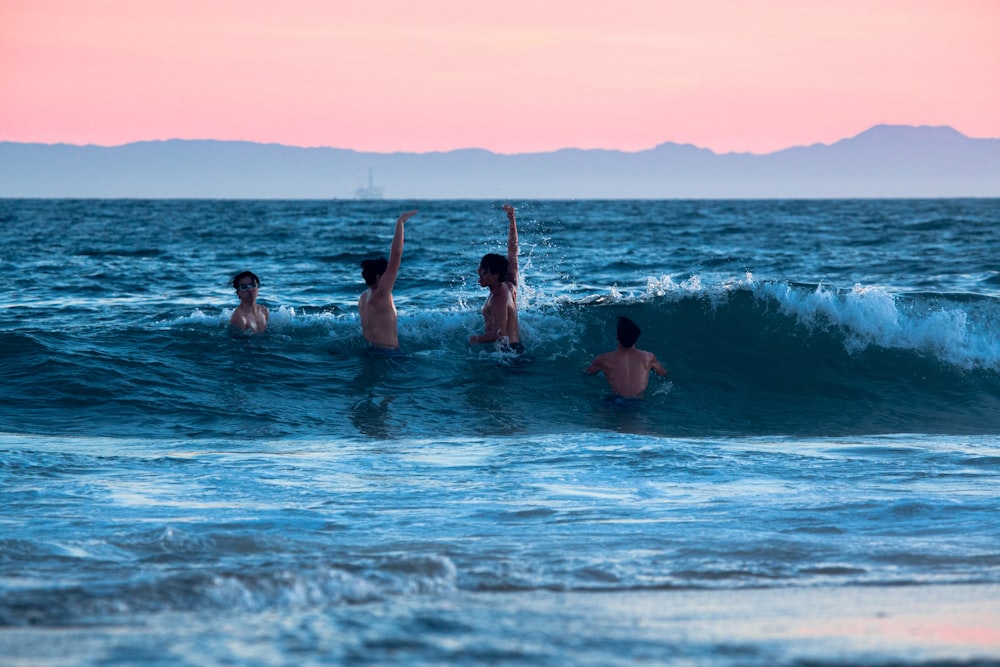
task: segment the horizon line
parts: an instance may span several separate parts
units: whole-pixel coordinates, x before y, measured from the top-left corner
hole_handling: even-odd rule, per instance
[[[628,154],[636,154],[655,150],[668,145],[693,148],[710,152],[715,155],[742,155],[765,156],[797,148],[807,148],[821,146],[831,146],[839,142],[853,139],[878,128],[899,128],[923,130],[949,130],[965,138],[975,140],[1000,140],[1000,137],[971,137],[949,125],[921,125],[882,123],[877,123],[853,135],[845,136],[830,143],[816,142],[809,144],[794,144],[768,152],[738,151],[717,152],[713,149],[691,143],[683,143],[671,140],[661,142],[651,147],[637,150],[595,147],[591,148],[563,147],[545,151],[502,152],[480,147],[467,147],[421,151],[396,150],[392,151],[374,151],[334,146],[318,145],[310,146],[246,139],[190,138],[176,137],[161,139],[139,139],[118,144],[74,143],[63,141],[52,142],[0,140],[0,143],[48,146],[67,146],[81,148],[121,148],[137,144],[180,142],[203,142],[239,144],[252,144],[262,146],[276,146],[306,150],[335,150],[374,155],[396,155],[401,154],[424,155],[471,151],[479,151],[501,156],[538,155],[565,151],[596,152],[614,152]]]

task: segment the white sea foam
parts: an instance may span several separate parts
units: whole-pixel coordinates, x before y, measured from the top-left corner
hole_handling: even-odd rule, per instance
[[[756,295],[778,301],[782,312],[808,327],[836,327],[845,334],[845,347],[853,353],[874,346],[890,349],[910,349],[930,354],[948,363],[968,369],[976,368],[995,369],[1000,365],[1000,347],[994,334],[981,328],[980,323],[973,321],[965,305],[956,303],[934,304],[924,299],[899,296],[882,287],[856,285],[848,291],[820,285],[812,292],[795,288],[785,283],[756,283],[753,290]]]
[[[725,278],[694,275],[677,282],[670,276],[648,277],[645,293],[625,295],[613,288],[608,290],[613,301],[631,303],[664,299],[671,303],[695,297],[717,308],[726,304],[735,293],[749,292],[763,302],[776,302],[782,314],[793,318],[806,329],[833,328],[843,333],[845,349],[854,354],[873,346],[889,349],[907,349],[929,354],[947,363],[966,369],[1000,370],[1000,342],[993,326],[1000,318],[999,306],[989,301],[979,304],[940,297],[936,298],[923,295],[897,294],[882,286],[857,284],[848,289],[821,284],[812,289],[779,281],[760,281],[749,271],[741,277]]]

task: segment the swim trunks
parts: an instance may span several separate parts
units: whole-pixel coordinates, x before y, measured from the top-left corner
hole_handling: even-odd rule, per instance
[[[404,354],[401,348],[391,348],[381,347],[373,345],[369,345],[366,349],[367,354],[376,357],[386,357],[390,358],[400,356]]]
[[[610,407],[628,410],[634,410],[640,408],[645,402],[642,398],[636,397],[624,397],[617,394],[614,393],[605,395],[601,400],[603,404]]]

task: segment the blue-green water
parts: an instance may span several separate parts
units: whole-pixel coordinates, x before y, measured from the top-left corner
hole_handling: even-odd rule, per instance
[[[0,303],[0,649],[22,664],[635,664],[793,664],[800,661],[918,664],[935,660],[1000,660],[1000,637],[923,644],[914,632],[873,647],[845,634],[808,642],[798,624],[830,627],[830,617],[942,609],[941,598],[979,601],[973,619],[1000,620],[1000,337],[999,200],[517,202],[521,244],[520,314],[524,359],[465,343],[481,326],[477,263],[483,252],[503,252],[507,223],[498,203],[473,201],[361,202],[0,200],[0,263],[6,283]],[[396,287],[401,355],[372,356],[362,342],[357,315],[361,259],[387,253],[397,214],[418,208],[408,225],[402,269]],[[595,355],[613,348],[616,316],[628,315],[644,329],[638,346],[655,352],[671,375],[653,379],[641,405],[609,403],[605,381],[580,372]],[[226,324],[237,299],[225,282],[242,268],[258,273],[271,324],[262,336],[236,335]],[[755,595],[742,616],[717,597]],[[785,624],[753,625],[783,604]]]

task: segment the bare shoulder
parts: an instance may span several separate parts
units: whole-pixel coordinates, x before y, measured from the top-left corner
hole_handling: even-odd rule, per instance
[[[376,285],[370,287],[363,293],[361,298],[364,300],[364,304],[375,307],[379,306],[382,302],[386,300],[387,292]]]
[[[646,356],[646,367],[654,371],[659,375],[665,376],[669,373],[662,365],[653,352],[643,352]]]
[[[507,283],[501,283],[506,286],[505,292],[509,301],[516,301],[517,293],[517,282],[511,282]]]

